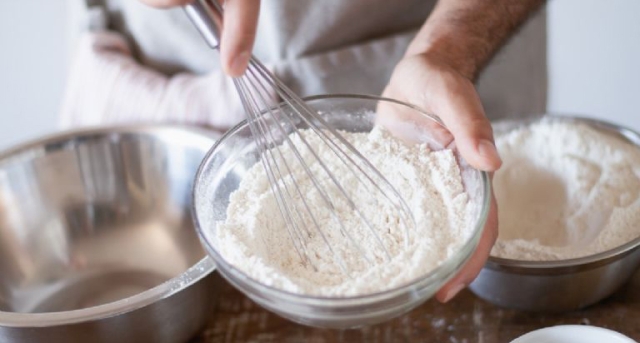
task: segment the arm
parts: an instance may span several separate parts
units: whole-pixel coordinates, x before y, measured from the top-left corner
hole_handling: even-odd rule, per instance
[[[475,0],[440,0],[429,19],[423,26],[407,50],[407,55],[425,54],[448,64],[468,79],[473,80],[496,52],[533,12],[538,9],[544,4],[544,0],[501,0],[497,1]]]
[[[473,83],[479,73],[497,51],[533,12],[542,6],[544,0],[440,0],[429,18],[411,43],[404,57],[397,65],[383,95],[413,103],[440,117],[455,137],[457,147],[468,162],[475,167],[490,172],[497,170],[501,162],[494,144],[492,129],[489,121],[486,117]],[[497,206],[492,198],[492,207],[478,247],[470,260],[457,275],[436,294],[439,300],[445,302],[451,299],[477,276],[489,255],[498,233]]]

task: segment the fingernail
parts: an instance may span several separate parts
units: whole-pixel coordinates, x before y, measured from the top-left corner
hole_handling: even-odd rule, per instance
[[[502,163],[496,147],[493,142],[488,140],[484,139],[479,142],[478,147],[478,151],[485,161],[485,166],[486,164],[487,169],[494,169],[495,166],[489,161],[497,161],[499,166]]]
[[[455,285],[447,292],[445,297],[443,301],[444,303],[448,302],[452,299],[466,287],[464,284],[459,284]]]
[[[231,65],[231,70],[233,74],[239,76],[243,74],[244,73],[244,69],[248,63],[251,57],[251,53],[249,52],[243,52],[239,54],[238,54],[232,62]]]

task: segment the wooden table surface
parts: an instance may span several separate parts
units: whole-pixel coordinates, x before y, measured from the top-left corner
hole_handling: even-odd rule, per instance
[[[499,308],[476,297],[469,291],[462,292],[458,297],[448,304],[441,304],[434,300],[429,301],[409,313],[383,324],[354,330],[334,330],[313,328],[300,325],[281,318],[261,308],[225,282],[220,282],[221,294],[207,326],[191,343],[244,342],[413,342],[482,343],[507,342],[525,333],[539,328],[563,324],[589,324],[616,330],[640,342],[640,271],[633,276],[629,283],[611,297],[595,305],[583,310],[564,314],[537,314]]]

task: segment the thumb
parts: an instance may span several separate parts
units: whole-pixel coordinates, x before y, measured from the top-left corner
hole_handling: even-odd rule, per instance
[[[255,39],[260,7],[260,0],[226,0],[224,3],[224,20],[220,46],[223,69],[229,75],[233,77],[241,76],[245,71],[251,57],[251,53]]]
[[[452,76],[444,75],[443,78],[454,78],[450,80],[445,80],[440,92],[432,96],[431,107],[449,129],[455,138],[457,147],[464,158],[474,167],[486,171],[496,171],[502,163],[495,146],[491,123],[486,117],[478,95],[473,84],[467,79],[461,76]]]
[[[392,75],[386,93],[395,95],[408,102],[419,106],[439,117],[454,137],[456,146],[461,154],[469,164],[478,169],[486,171],[496,171],[502,163],[494,143],[492,127],[484,112],[480,99],[472,82],[454,69],[442,64],[431,61],[425,56],[416,55],[401,61]]]

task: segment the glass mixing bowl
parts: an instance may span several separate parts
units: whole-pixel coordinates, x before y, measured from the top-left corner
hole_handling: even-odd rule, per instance
[[[471,256],[477,245],[489,210],[490,186],[488,175],[472,168],[458,155],[464,181],[464,185],[474,211],[473,222],[468,223],[473,230],[468,239],[454,255],[429,273],[399,287],[376,293],[349,297],[325,297],[296,294],[262,284],[228,263],[218,251],[216,237],[217,223],[225,220],[230,194],[237,189],[243,176],[259,159],[259,148],[253,141],[248,123],[244,121],[225,134],[211,149],[201,164],[194,185],[194,220],[204,246],[216,264],[222,276],[251,299],[267,309],[293,321],[314,326],[338,328],[345,328],[378,323],[403,314],[419,305],[432,296],[447,281],[458,272]],[[448,147],[456,151],[452,136],[435,116],[430,115],[415,107],[398,101],[371,96],[351,95],[326,95],[306,98],[307,104],[319,113],[335,129],[353,132],[369,132],[377,122],[385,125],[391,132],[403,134],[403,139],[414,142],[426,142],[434,149]],[[376,115],[376,111],[386,116]],[[298,127],[305,128],[301,122]],[[278,108],[284,112],[287,108]]]

